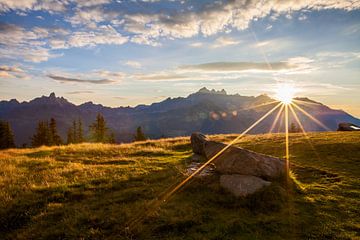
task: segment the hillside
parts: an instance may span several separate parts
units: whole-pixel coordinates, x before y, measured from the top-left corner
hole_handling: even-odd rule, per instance
[[[360,134],[356,132],[329,132],[327,133],[308,133],[311,144],[300,134],[290,134],[291,169],[296,184],[284,193],[276,184],[265,190],[245,199],[236,199],[218,186],[217,175],[195,179],[191,182],[158,210],[154,212],[149,211],[149,203],[167,189],[182,180],[191,161],[191,151],[189,138],[165,139],[118,145],[96,144],[84,144],[55,147],[44,147],[32,149],[11,149],[0,152],[0,239],[217,239],[355,239],[360,237],[359,213],[360,185]],[[280,157],[284,156],[284,134],[273,134],[271,135],[247,135],[238,145],[255,151]],[[125,225],[135,217],[139,215],[141,220],[132,231],[125,231]],[[226,142],[236,135],[215,135],[210,138]],[[144,217],[146,212],[151,212],[150,217]]]
[[[141,126],[147,136],[153,139],[164,137],[173,137],[189,135],[196,130],[209,134],[241,132],[274,106],[274,104],[255,108],[253,107],[275,101],[266,95],[253,96],[229,95],[224,90],[218,91],[202,88],[198,92],[190,94],[188,97],[168,98],[163,101],[149,105],[140,105],[136,107],[125,107],[111,108],[89,102],[80,105],[76,105],[61,97],[57,97],[53,92],[48,96],[43,96],[30,101],[21,103],[16,100],[0,101],[0,119],[9,121],[14,131],[16,145],[21,146],[26,142],[29,146],[30,138],[34,133],[37,122],[47,120],[53,117],[57,120],[59,133],[65,141],[67,129],[72,125],[72,121],[79,118],[83,121],[85,133],[87,133],[89,125],[94,121],[97,114],[101,113],[105,118],[109,127],[115,134],[117,142],[131,142],[137,126]],[[360,126],[360,120],[340,110],[335,110],[307,98],[298,98],[306,104],[302,106],[305,110],[325,124],[330,130],[336,130],[339,122],[350,122]],[[275,112],[254,129],[251,133],[265,133],[269,131],[276,114]],[[299,111],[299,117],[307,131],[323,131],[324,129],[311,121]],[[283,128],[276,128],[274,132],[283,131]],[[296,121],[290,117],[290,122]]]

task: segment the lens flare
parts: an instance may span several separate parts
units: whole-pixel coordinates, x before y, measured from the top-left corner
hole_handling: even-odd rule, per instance
[[[276,95],[275,96],[276,99],[286,105],[291,104],[295,94],[297,91],[297,90],[294,86],[286,84],[281,84],[280,86],[279,84],[275,90]]]

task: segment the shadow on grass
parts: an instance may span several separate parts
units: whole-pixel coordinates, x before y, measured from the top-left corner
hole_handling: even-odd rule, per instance
[[[52,156],[53,152],[54,151],[47,150],[49,151],[42,151],[32,152],[24,155],[28,156],[26,157],[35,158],[43,158],[47,157]]]
[[[154,213],[149,216],[144,215],[143,221],[129,234],[125,235],[125,224],[136,215],[143,212],[150,201],[157,198],[166,189],[174,183],[181,181],[184,177],[176,167],[122,180],[115,180],[107,177],[93,179],[83,182],[59,187],[36,189],[23,193],[5,209],[0,210],[0,234],[6,239],[16,239],[23,231],[34,239],[102,239],[106,238],[117,239],[182,239],[186,238],[199,239],[271,239],[275,238],[294,239],[334,239],[337,235],[331,230],[324,228],[319,229],[322,219],[317,213],[315,204],[305,200],[305,194],[292,188],[288,191],[284,190],[279,183],[274,183],[269,187],[246,198],[236,198],[221,188],[218,183],[219,178],[216,174],[202,178],[195,178],[183,189],[159,209],[153,209]]]

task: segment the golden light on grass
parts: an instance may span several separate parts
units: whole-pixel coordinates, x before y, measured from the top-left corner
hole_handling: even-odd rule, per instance
[[[304,135],[308,138],[304,127],[295,111],[295,108],[305,115],[311,120],[326,130],[331,130],[322,123],[298,105],[299,104],[305,104],[308,102],[295,100],[294,97],[298,89],[291,85],[285,84],[281,84],[275,89],[277,101],[274,101],[254,106],[252,108],[268,106],[272,104],[277,104],[272,108],[228,144],[216,154],[185,179],[179,183],[171,186],[156,198],[149,203],[148,208],[132,218],[126,225],[126,232],[133,228],[145,218],[150,215],[160,207],[164,203],[168,201],[170,197],[180,190],[185,185],[196,175],[198,174],[207,166],[233,145],[237,143],[240,138],[241,138],[276,110],[279,109],[271,126],[269,133],[274,129],[279,120],[283,120],[285,123],[285,151],[286,169],[287,179],[289,180],[290,169],[289,168],[290,157],[289,126],[289,109],[296,121],[299,125]],[[282,113],[284,113],[284,118],[280,117]]]

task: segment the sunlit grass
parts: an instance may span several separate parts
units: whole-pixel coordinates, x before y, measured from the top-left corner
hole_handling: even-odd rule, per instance
[[[360,228],[357,218],[360,195],[360,133],[307,133],[307,138],[300,133],[289,134],[291,179],[297,184],[289,196],[284,195],[276,183],[271,188],[246,199],[236,199],[219,187],[217,176],[193,180],[152,215],[142,221],[132,233],[125,232],[124,226],[133,216],[144,211],[144,207],[167,189],[185,178],[184,174],[186,167],[190,162],[191,150],[189,137],[157,140],[118,145],[88,143],[57,147],[44,147],[32,149],[11,149],[0,152],[0,236],[11,239],[65,238],[154,239],[164,238],[171,239],[255,239],[345,239],[356,238]],[[235,145],[279,157],[285,157],[284,134],[247,135]],[[213,140],[229,142],[238,135],[210,135]]]

